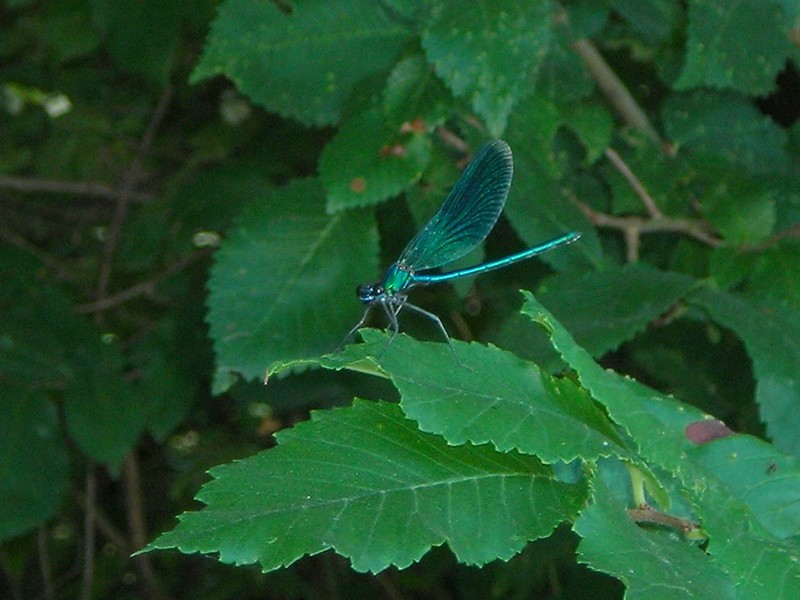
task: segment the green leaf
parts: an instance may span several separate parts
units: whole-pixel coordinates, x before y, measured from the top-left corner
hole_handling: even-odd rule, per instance
[[[784,67],[791,48],[786,32],[788,28],[781,7],[771,0],[739,0],[735,3],[724,0],[690,0],[689,5],[689,19],[686,64],[676,84],[676,89],[688,89],[698,87],[710,87],[735,90],[751,95],[764,94],[773,90],[777,73]]]
[[[747,99],[731,94],[698,91],[693,93],[674,95],[665,102],[662,113],[667,133],[673,142],[699,153],[716,154],[743,165],[750,173],[759,174],[782,172],[787,168],[787,157],[786,153],[787,133],[768,117],[758,112],[757,108]]]
[[[590,103],[582,103],[575,105],[571,105],[562,111],[562,117],[566,125],[576,133],[585,149],[587,154],[586,160],[589,164],[593,163],[602,156],[606,148],[610,147],[614,124],[614,119],[606,107]]]
[[[696,195],[696,201],[711,224],[720,232],[727,242],[737,245],[755,245],[767,238],[773,232],[776,221],[776,191],[767,188],[758,180],[744,172],[731,169],[729,162],[721,163],[714,161],[708,163],[702,158],[693,162],[702,173]]]
[[[436,5],[422,37],[422,45],[440,77],[444,80],[456,96],[468,98],[475,112],[483,118],[491,135],[497,137],[505,130],[508,117],[515,103],[532,91],[531,85],[547,52],[551,36],[553,5],[549,0],[533,3],[516,0],[501,2],[494,0],[482,3],[479,10],[465,10],[462,2],[451,0]]]
[[[528,292],[522,292],[526,299],[522,311],[543,327],[550,337],[553,345],[572,368],[577,372],[580,383],[591,393],[593,398],[605,406],[610,417],[629,433],[639,448],[642,457],[680,475],[684,469],[686,440],[683,434],[685,426],[694,421],[702,420],[706,416],[699,409],[681,403],[635,381],[603,368],[595,362],[587,351],[578,345],[564,327]]]
[[[670,37],[675,29],[680,25],[684,15],[680,4],[670,0],[652,0],[648,2],[642,2],[635,0],[610,0],[613,10],[631,24],[646,42],[664,42]]]
[[[216,355],[215,392],[222,392],[232,384],[237,373],[246,379],[261,378],[269,365],[276,360],[313,355],[332,350],[347,332],[347,324],[356,322],[360,308],[352,290],[358,282],[374,278],[377,271],[378,239],[373,217],[365,211],[341,211],[334,215],[325,214],[325,198],[320,184],[315,178],[295,181],[247,207],[235,228],[217,252],[209,283],[210,291],[208,321]]]
[[[400,393],[403,412],[418,423],[423,431],[440,434],[452,445],[492,443],[498,451],[505,452],[513,449],[528,454],[534,454],[549,463],[560,461],[569,462],[577,458],[588,460],[612,454],[625,455],[627,450],[603,414],[582,390],[569,380],[554,378],[540,371],[537,366],[499,348],[453,341],[457,358],[445,343],[419,343],[406,335],[398,335],[380,357],[377,364],[388,374]],[[363,332],[366,340],[374,344],[374,350],[380,351],[386,342],[387,337],[370,330]]]
[[[771,295],[783,299],[797,310],[800,310],[800,240],[786,239],[778,245],[764,251],[757,257],[750,273],[750,285],[755,290],[766,295]]]
[[[602,252],[594,229],[578,208],[561,194],[559,180],[562,168],[551,145],[561,123],[561,117],[555,105],[539,93],[525,100],[514,112],[507,138],[514,154],[515,173],[505,209],[505,213],[520,236],[527,244],[533,245],[568,231],[583,231],[583,237],[570,247],[542,255],[542,259],[554,268],[598,266],[602,263]]]
[[[422,54],[414,54],[399,61],[390,74],[382,98],[385,118],[388,123],[398,124],[421,119],[426,129],[431,129],[441,124],[450,114],[454,100],[442,82],[436,75]]]
[[[783,540],[800,534],[800,469],[797,461],[782,454],[773,446],[761,440],[746,435],[733,435],[696,446],[688,451],[688,456],[695,462],[714,474],[733,496],[746,501],[753,518],[774,536]]]
[[[108,8],[108,41],[110,54],[120,67],[164,85],[168,80],[174,57],[180,38],[181,19],[184,9],[183,2],[176,0],[167,3],[157,0],[115,0]]]
[[[284,14],[278,3],[255,0],[227,0],[220,8],[203,55],[192,76],[192,82],[223,73],[234,82],[238,89],[268,109],[308,125],[331,125],[338,122],[342,106],[356,82],[387,70],[410,39],[410,31],[379,3],[363,0],[339,0],[334,8],[327,0],[309,0],[293,4],[290,14]]]
[[[4,283],[0,293],[0,377],[30,388],[56,388],[64,390],[64,414],[69,432],[82,450],[115,472],[138,438],[144,427],[146,410],[123,377],[123,362],[119,346],[112,342],[106,343],[101,340],[101,333],[85,320],[75,315],[73,305],[61,290],[29,275],[42,270],[37,260],[21,252],[5,249],[0,254],[0,274]]]
[[[615,497],[601,478],[596,478],[592,485],[592,504],[582,511],[575,523],[575,531],[583,538],[578,548],[579,560],[594,569],[614,575],[627,586],[626,599],[668,600],[733,599],[738,597],[732,581],[713,558],[678,537],[640,527],[626,514],[624,504]]]
[[[112,473],[118,473],[125,458],[134,446],[146,424],[148,404],[140,399],[123,376],[124,370],[120,347],[115,343],[104,343],[98,338],[82,342],[74,349],[75,363],[73,379],[64,394],[64,412],[68,430],[82,450],[109,468]]]
[[[737,597],[758,600],[792,600],[800,596],[800,553],[796,542],[780,540],[766,534],[753,523],[753,515],[747,503],[741,499],[733,499],[727,488],[712,477],[698,480],[692,499],[698,511],[703,514],[703,528],[709,535],[708,552],[717,559],[717,563],[728,573],[737,589]]]
[[[663,271],[641,264],[630,264],[625,266],[597,272],[559,274],[547,279],[537,290],[538,299],[549,307],[579,343],[594,356],[599,357],[641,333],[653,321],[666,312],[688,292],[695,283],[694,279],[685,275]]]
[[[327,193],[327,210],[331,213],[348,208],[376,204],[401,193],[420,178],[430,159],[430,138],[425,134],[401,134],[386,123],[380,110],[374,107],[345,122],[337,134],[325,148],[319,164],[320,176]]]
[[[778,447],[800,458],[800,411],[796,410],[800,402],[800,323],[796,311],[778,301],[751,296],[747,297],[703,288],[689,298],[690,303],[705,309],[714,321],[732,330],[743,342],[752,360],[756,384],[756,400],[770,436]]]
[[[446,542],[461,562],[480,565],[497,558],[508,559],[521,550],[527,541],[549,535],[559,522],[572,517],[585,499],[585,486],[556,482],[536,459],[515,453],[499,454],[484,446],[449,447],[441,438],[420,432],[395,405],[357,401],[353,407],[313,413],[312,420],[277,434],[278,447],[232,464],[212,469],[214,480],[203,487],[197,498],[207,505],[201,511],[183,514],[177,527],[152,542],[147,548],[177,548],[184,552],[217,553],[223,562],[242,564],[258,562],[265,572],[290,564],[305,554],[313,555],[330,548],[350,559],[354,570],[378,572],[394,565],[402,569],[417,561],[431,548]]]
[[[26,390],[22,387],[3,385],[0,393],[0,501],[4,517],[0,521],[0,540],[5,540],[24,533],[51,518],[61,506],[68,488],[68,472],[67,449],[61,436],[56,407],[41,392]]]

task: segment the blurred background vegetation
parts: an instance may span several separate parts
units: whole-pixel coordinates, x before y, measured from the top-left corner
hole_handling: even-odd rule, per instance
[[[415,302],[439,313],[456,337],[492,342],[546,365],[553,361],[540,334],[520,326],[518,288],[533,289],[584,346],[607,365],[703,408],[735,429],[770,439],[797,457],[798,396],[771,405],[766,387],[777,363],[798,392],[794,329],[764,323],[773,314],[796,316],[800,303],[800,85],[797,2],[747,0],[732,8],[722,0],[486,2],[483,11],[461,2],[204,0],[2,0],[0,7],[0,508],[0,595],[4,598],[442,598],[621,597],[622,584],[575,562],[576,535],[564,528],[509,561],[478,569],[459,565],[446,549],[438,548],[413,568],[370,576],[353,573],[345,560],[329,552],[270,575],[175,552],[129,557],[189,508],[208,468],[271,446],[273,432],[307,418],[308,410],[346,404],[355,396],[394,399],[390,386],[351,374],[311,371],[260,385],[259,377],[271,362],[333,350],[361,311],[352,291],[360,281],[373,281],[441,201],[471,153],[487,138],[503,136],[514,149],[517,169],[506,215],[486,244],[485,256],[499,256],[572,228],[584,232],[581,250],[414,296]],[[290,238],[253,248],[252,264],[221,255],[211,276],[214,249],[253,233],[272,237],[258,226],[308,218],[342,228],[337,252],[318,256],[315,295],[290,297],[299,311],[260,322],[285,274],[238,282],[225,276],[267,258],[292,266],[308,249]],[[707,282],[742,301],[723,310],[712,302],[687,307],[680,289],[646,273],[669,271]],[[251,329],[254,347],[229,349],[222,331]],[[402,326],[415,336],[434,339],[438,332],[412,318]],[[668,300],[659,315],[636,316],[644,301]],[[631,278],[628,263],[647,267]],[[320,314],[313,327],[302,314]]]

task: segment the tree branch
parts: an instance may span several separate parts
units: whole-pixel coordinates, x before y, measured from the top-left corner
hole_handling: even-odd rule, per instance
[[[641,233],[670,232],[685,235],[701,242],[713,248],[717,248],[725,245],[724,241],[714,236],[708,225],[702,220],[683,218],[672,218],[664,216],[647,218],[634,215],[626,216],[620,216],[610,215],[593,209],[570,194],[571,198],[594,226],[618,230],[625,236],[627,249],[626,255],[629,262],[635,262],[638,258],[638,253]]]
[[[197,261],[211,254],[214,249],[208,248],[203,248],[180,259],[168,267],[161,273],[150,279],[134,285],[120,292],[89,303],[78,305],[75,309],[77,313],[84,314],[104,311],[113,308],[139,296],[151,296],[159,284],[172,276],[184,270]]]
[[[605,155],[626,180],[635,193],[639,196],[649,215],[654,218],[662,218],[663,215],[651,196],[639,179],[631,170],[616,151],[609,147],[604,151]]]
[[[587,39],[580,39],[572,42],[572,48],[584,61],[589,72],[608,101],[624,123],[645,133],[650,140],[662,147],[666,147],[664,142],[628,89],[622,81],[611,68],[591,41]]]
[[[112,219],[109,227],[100,268],[96,297],[98,302],[103,300],[106,296],[112,270],[113,259],[121,237],[121,231],[135,187],[141,175],[143,159],[151,147],[156,133],[165,115],[173,94],[173,88],[169,83],[165,88],[155,108],[135,155],[124,176]]]
[[[105,184],[94,182],[79,182],[28,178],[0,175],[0,189],[6,189],[23,192],[40,192],[64,194],[72,194],[80,196],[90,196],[111,199],[118,199],[121,195],[121,191]],[[151,194],[132,191],[130,195],[131,201],[144,202],[154,198]]]

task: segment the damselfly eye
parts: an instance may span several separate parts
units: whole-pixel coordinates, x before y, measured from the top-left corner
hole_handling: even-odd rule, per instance
[[[370,284],[362,283],[356,289],[356,293],[359,299],[364,302],[370,302],[374,300],[384,292],[383,287],[379,284]]]

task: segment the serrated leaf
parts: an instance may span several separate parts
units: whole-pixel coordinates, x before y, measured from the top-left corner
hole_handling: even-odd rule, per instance
[[[700,410],[672,399],[634,380],[605,369],[596,363],[588,352],[577,344],[565,328],[528,292],[523,292],[525,299],[522,312],[544,327],[556,349],[570,366],[577,372],[579,380],[595,399],[605,406],[610,417],[627,431],[638,445],[642,456],[677,474],[683,474],[686,441],[683,431],[690,422],[702,420],[706,416]]]
[[[708,551],[733,580],[737,590],[737,597],[755,600],[793,600],[800,595],[800,553],[796,542],[780,540],[767,534],[753,523],[753,514],[746,502],[731,497],[730,490],[711,477],[699,482],[691,497],[696,508],[703,516],[703,529],[709,533]]]
[[[732,495],[745,501],[754,518],[773,535],[781,540],[800,535],[800,469],[796,460],[780,453],[774,446],[750,436],[732,435],[690,449],[688,454],[691,459],[714,474],[717,479],[727,487]]]
[[[684,17],[683,10],[680,4],[670,0],[652,0],[648,2],[642,2],[635,0],[611,0],[611,4],[615,12],[629,22],[634,29],[648,42],[662,42],[668,39]]]
[[[319,354],[334,349],[347,332],[347,324],[356,322],[360,307],[353,294],[354,284],[374,278],[377,271],[378,240],[374,218],[364,211],[343,211],[331,216],[325,213],[325,197],[320,184],[315,178],[295,181],[247,207],[234,230],[221,246],[211,273],[208,321],[217,361],[214,388],[218,393],[228,388],[237,375],[250,379],[261,378],[269,365],[275,361]]]
[[[197,498],[207,505],[202,510],[182,515],[178,527],[155,540],[148,548],[177,548],[184,552],[218,553],[221,561],[239,564],[259,563],[265,572],[290,564],[305,554],[313,555],[330,548],[350,559],[354,570],[378,572],[392,565],[403,568],[420,559],[433,546],[447,543],[461,562],[480,565],[497,558],[508,559],[522,549],[528,540],[546,536],[563,520],[571,518],[585,498],[585,486],[564,484],[548,477],[548,469],[533,458],[513,453],[499,454],[484,446],[450,447],[439,437],[420,432],[395,405],[358,401],[351,407],[313,414],[312,420],[278,434],[278,447],[237,462],[211,470],[214,480],[203,487]]]
[[[333,9],[327,0],[310,0],[293,4],[291,14],[284,14],[277,3],[254,0],[227,0],[220,8],[203,55],[192,76],[192,82],[223,73],[235,83],[239,90],[267,108],[308,125],[333,125],[339,120],[341,108],[355,83],[389,68],[412,35],[406,25],[378,3],[367,0],[340,0]]]
[[[643,264],[630,264],[625,266],[597,272],[559,274],[547,279],[537,290],[538,299],[550,308],[579,343],[594,356],[599,357],[640,333],[654,320],[667,311],[689,291],[695,283],[694,279],[685,275],[658,270]]]
[[[463,3],[451,0],[436,5],[422,37],[422,44],[431,63],[456,96],[468,98],[475,112],[483,118],[491,135],[497,137],[505,130],[508,117],[515,103],[532,91],[532,83],[548,49],[551,34],[553,5],[549,0],[533,3],[516,0],[500,2],[492,1],[482,3],[481,10],[465,10]]]
[[[780,6],[770,0],[740,0],[734,3],[723,0],[690,0],[689,5],[689,19],[686,64],[676,84],[676,89],[688,89],[698,87],[710,87],[736,90],[750,95],[765,94],[774,88],[776,75],[784,66],[791,48],[786,32],[785,18]]]
[[[800,401],[800,320],[795,310],[774,300],[703,289],[689,298],[690,303],[705,309],[713,320],[730,329],[742,340],[752,360],[756,384],[756,398],[762,419],[766,423],[768,433],[778,447],[800,458],[800,412],[798,408]]]
[[[786,239],[778,245],[767,249],[754,259],[754,264],[749,272],[751,288],[763,294],[781,298],[796,309],[800,311],[800,240]]]
[[[420,178],[430,159],[430,138],[425,134],[400,134],[385,121],[380,109],[374,108],[359,114],[343,124],[336,136],[326,145],[320,160],[320,176],[327,193],[327,209],[330,214],[343,209],[376,204],[401,193]]]
[[[414,54],[403,59],[397,63],[388,78],[382,99],[382,106],[386,121],[395,124],[414,121],[420,119],[425,127],[430,131],[448,117],[455,101],[427,62],[422,54]]]
[[[5,385],[0,390],[0,501],[4,517],[0,520],[0,540],[6,540],[26,532],[52,517],[61,506],[68,488],[68,453],[61,435],[56,406],[40,392],[27,390],[21,387]]]
[[[627,450],[606,419],[583,391],[568,380],[554,378],[539,370],[537,366],[499,348],[453,341],[458,359],[446,344],[419,342],[400,334],[377,359],[380,368],[388,374],[400,393],[403,412],[418,423],[423,431],[440,434],[452,445],[492,443],[501,453],[514,449],[527,454],[534,454],[549,463],[558,461],[569,462],[577,458],[588,460],[612,454],[625,455]],[[386,343],[386,337],[370,330],[363,332],[366,340],[371,343],[376,354]]]
[[[626,599],[666,600],[733,599],[738,597],[732,581],[713,559],[677,536],[641,528],[626,514],[624,504],[615,498],[602,479],[596,478],[592,485],[592,504],[582,511],[575,523],[575,531],[583,538],[578,548],[579,560],[594,569],[609,573],[626,584]]]
[[[787,168],[786,142],[788,134],[768,117],[760,113],[748,99],[731,94],[698,91],[685,94],[674,95],[665,102],[662,114],[667,132],[672,141],[698,153],[716,154],[743,165],[750,173],[759,174],[782,172]]]

